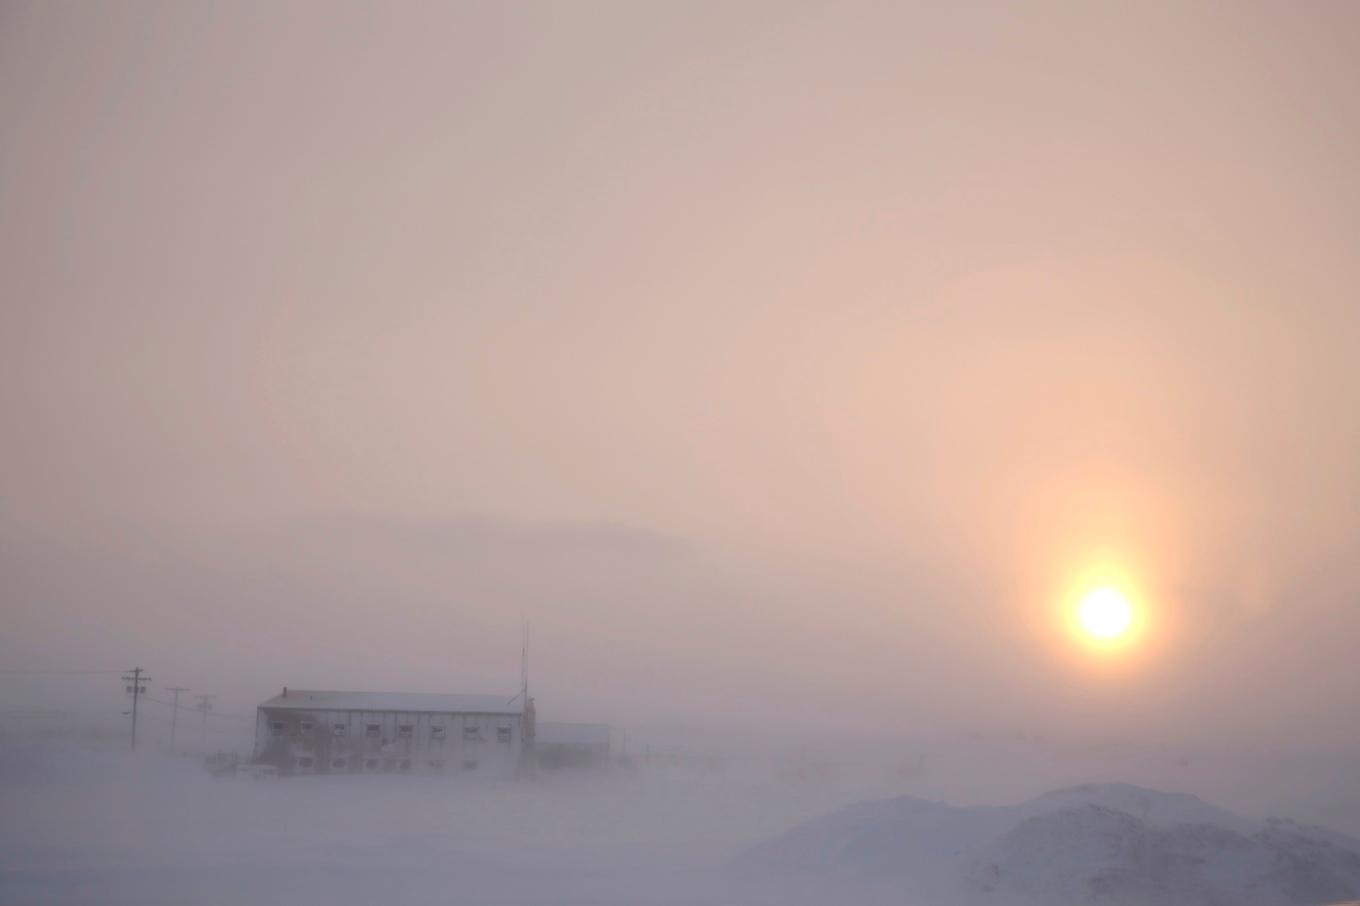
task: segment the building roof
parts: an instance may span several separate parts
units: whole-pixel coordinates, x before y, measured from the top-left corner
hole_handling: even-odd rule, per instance
[[[275,697],[261,704],[261,708],[282,709],[337,710],[360,711],[399,711],[443,713],[518,714],[523,713],[523,697],[515,695],[478,695],[431,693],[396,693],[304,690],[286,690],[284,694]]]
[[[541,721],[536,723],[535,736],[536,742],[544,744],[597,747],[609,748],[611,740],[611,729],[608,725],[585,723],[561,722],[545,722]]]

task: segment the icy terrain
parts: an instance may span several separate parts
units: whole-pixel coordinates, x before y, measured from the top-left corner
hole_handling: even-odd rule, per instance
[[[212,778],[195,757],[171,757],[154,749],[166,727],[152,721],[145,749],[134,756],[110,738],[0,739],[0,903],[15,904],[424,904],[535,906],[566,904],[928,906],[1145,902],[1136,898],[1154,892],[1158,903],[1317,903],[1344,899],[1354,887],[1354,842],[1342,835],[1239,816],[1192,797],[1119,784],[1066,788],[1002,808],[977,803],[1019,800],[1068,777],[1112,771],[1158,786],[1158,773],[1197,777],[1193,789],[1227,789],[1226,802],[1252,816],[1266,816],[1294,783],[1293,801],[1305,803],[1351,775],[1322,770],[1265,772],[1256,761],[1235,765],[1206,758],[1201,771],[1151,753],[1066,756],[1055,750],[978,742],[948,744],[909,758],[834,761],[792,746],[644,759],[604,773],[544,774],[529,782],[471,783],[454,777],[316,776],[270,781]]]
[[[722,878],[720,869],[734,853],[799,822],[873,792],[865,785],[805,784],[716,767],[661,765],[608,773],[545,776],[529,782],[478,782],[394,775],[301,777],[279,780],[215,779],[193,758],[60,746],[0,747],[0,904],[313,904],[515,904],[694,904],[826,902],[814,894]]]
[[[906,797],[856,805],[803,825],[745,853],[734,866],[743,877],[815,876],[821,884],[833,878],[848,891],[898,892],[907,897],[937,904],[1021,906],[1299,906],[1334,903],[1360,896],[1360,842],[1335,832],[1279,820],[1254,822],[1184,794],[1166,793],[1123,784],[1100,784],[1061,789],[1016,806],[964,808]]]

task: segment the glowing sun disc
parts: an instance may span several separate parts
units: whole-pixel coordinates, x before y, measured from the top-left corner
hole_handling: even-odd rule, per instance
[[[1127,597],[1116,589],[1109,587],[1102,587],[1091,592],[1082,600],[1079,610],[1079,617],[1082,627],[1091,635],[1101,639],[1114,639],[1124,634],[1132,622],[1133,615],[1132,606]]]

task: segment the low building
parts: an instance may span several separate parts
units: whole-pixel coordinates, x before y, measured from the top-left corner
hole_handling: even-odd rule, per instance
[[[254,755],[255,763],[273,765],[283,774],[316,774],[402,773],[478,775],[491,778],[518,777],[534,748],[534,713],[532,701],[516,696],[285,690],[282,694],[258,706]]]
[[[564,768],[601,767],[607,765],[611,754],[612,731],[608,725],[585,723],[557,722],[541,722],[536,726],[535,749],[535,761],[538,766],[549,769]]]

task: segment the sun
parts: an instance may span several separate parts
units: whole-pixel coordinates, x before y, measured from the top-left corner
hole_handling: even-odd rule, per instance
[[[1102,640],[1116,640],[1127,633],[1133,621],[1133,608],[1128,597],[1116,588],[1109,586],[1102,586],[1088,593],[1082,600],[1079,607],[1079,619],[1082,627],[1089,635]]]

